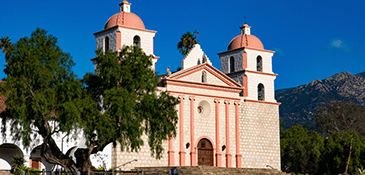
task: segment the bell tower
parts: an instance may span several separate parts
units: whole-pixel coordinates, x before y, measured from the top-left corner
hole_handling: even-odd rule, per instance
[[[94,33],[96,41],[96,49],[100,49],[100,48],[104,51],[111,50],[115,52],[119,52],[121,48],[125,45],[130,46],[137,46],[141,48],[147,55],[152,55],[152,69],[155,69],[155,65],[159,57],[154,55],[154,38],[157,31],[147,30],[144,24],[140,17],[135,14],[131,12],[131,4],[127,0],[123,0],[119,5],[119,12],[115,14],[107,20],[105,25],[104,30]],[[96,65],[96,63],[93,64]]]
[[[251,34],[251,27],[246,24],[240,26],[241,34],[232,39],[228,47],[227,51],[219,53],[218,54],[221,61],[221,71],[240,84],[245,88],[241,94],[245,100],[260,101],[272,102],[276,102],[274,95],[274,81],[277,75],[272,72],[272,57],[275,52],[273,51],[265,50],[263,45],[261,41],[255,36]]]

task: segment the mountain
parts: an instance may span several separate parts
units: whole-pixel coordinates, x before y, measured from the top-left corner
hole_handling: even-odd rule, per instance
[[[314,123],[313,119],[317,110],[320,106],[325,105],[328,100],[338,100],[344,97],[349,97],[355,100],[358,104],[365,105],[365,72],[354,75],[348,72],[341,72],[343,73],[336,74],[330,77],[323,80],[314,80],[308,84],[292,88],[276,90],[276,100],[281,103],[279,108],[280,112],[280,116],[282,119],[282,125],[284,129],[287,129],[294,125],[299,124],[308,126],[310,128],[314,128]]]

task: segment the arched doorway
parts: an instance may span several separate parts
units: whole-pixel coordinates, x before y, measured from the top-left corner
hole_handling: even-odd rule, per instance
[[[201,166],[203,165],[208,166],[213,166],[213,161],[214,163],[213,156],[213,147],[211,143],[208,139],[203,138],[203,139],[200,140],[198,144],[198,165]]]
[[[0,145],[0,170],[11,170],[14,166],[13,157],[16,155],[22,156],[23,154],[22,150],[17,146],[13,144],[7,143],[3,143],[5,144]]]

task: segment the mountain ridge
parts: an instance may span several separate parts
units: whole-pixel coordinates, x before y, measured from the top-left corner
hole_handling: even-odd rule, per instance
[[[361,105],[365,105],[365,72],[360,73],[353,75],[346,71],[344,72],[338,73],[322,80],[314,80],[307,84],[296,87],[281,89],[275,91],[277,101],[281,103],[279,110],[283,128],[287,129],[294,125],[299,124],[308,126],[310,129],[314,127],[314,123],[313,119],[316,112],[320,106],[325,105],[328,100],[339,100],[345,97],[353,98],[355,102]]]

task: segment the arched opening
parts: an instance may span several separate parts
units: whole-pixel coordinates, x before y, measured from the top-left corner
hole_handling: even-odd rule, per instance
[[[230,71],[231,73],[235,71],[235,67],[234,63],[235,61],[233,56],[231,56],[230,59]]]
[[[203,165],[208,166],[213,166],[214,157],[213,156],[213,148],[212,144],[208,139],[204,138],[198,142],[198,164],[199,166]]]
[[[133,46],[141,47],[141,40],[139,36],[137,34],[135,37],[134,35],[133,42]]]
[[[13,158],[15,155],[22,156],[23,154],[22,150],[17,146],[13,144],[5,143],[1,145],[0,146],[0,170],[10,170],[15,167],[14,163]]]
[[[257,56],[257,70],[258,72],[262,72],[263,70],[262,57],[261,56]]]
[[[106,53],[109,49],[109,38],[107,35],[105,38],[105,51]]]
[[[264,101],[265,99],[265,94],[264,85],[260,83],[258,86],[258,100],[260,101]]]
[[[202,74],[202,83],[206,83],[207,81],[207,73],[204,71]]]
[[[206,53],[203,54],[202,63],[207,63],[207,58],[205,54]]]

